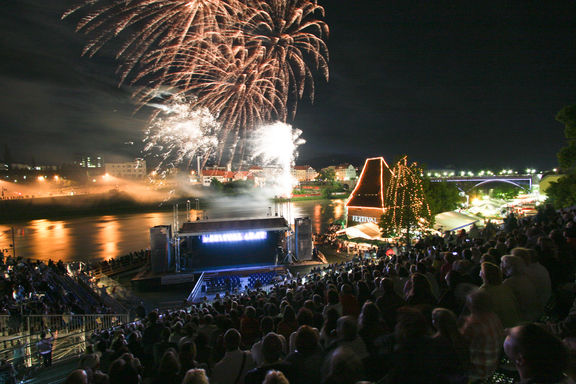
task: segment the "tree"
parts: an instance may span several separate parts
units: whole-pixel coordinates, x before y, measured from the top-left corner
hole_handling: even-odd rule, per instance
[[[328,167],[320,170],[318,174],[317,179],[318,180],[329,183],[334,183],[334,182],[336,178],[335,170],[332,168]]]
[[[432,217],[440,213],[455,210],[462,199],[460,197],[458,188],[455,183],[445,181],[437,182],[431,182],[429,178],[425,178],[422,185],[429,205]]]
[[[572,173],[562,177],[556,182],[551,182],[546,192],[548,196],[548,201],[556,208],[561,208],[570,207],[576,205],[576,173]]]
[[[546,192],[551,203],[557,208],[562,208],[576,205],[576,105],[563,107],[556,116],[556,120],[564,124],[564,133],[567,143],[567,145],[560,149],[557,155],[559,164],[566,175],[560,178],[557,182],[553,182]]]
[[[556,120],[564,125],[564,134],[568,144],[560,150],[557,155],[560,167],[566,170],[572,170],[576,164],[576,104],[562,108],[556,115]]]
[[[431,221],[432,217],[423,187],[423,179],[422,172],[415,163],[408,165],[406,155],[394,165],[392,172],[393,176],[387,189],[384,204],[385,211],[381,218],[380,225],[384,235],[388,237],[394,237],[399,236],[404,232],[408,246],[410,243],[411,233],[418,229],[427,228]]]

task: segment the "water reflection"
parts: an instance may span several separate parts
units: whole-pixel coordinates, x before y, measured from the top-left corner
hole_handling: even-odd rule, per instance
[[[21,224],[14,225],[17,255],[40,260],[89,261],[97,259],[106,260],[149,247],[149,228],[158,225],[173,224],[173,213],[169,211],[126,215],[111,215],[63,220],[36,220]],[[336,220],[342,219],[345,211],[343,200],[334,200],[330,201],[303,201],[276,205],[266,202],[259,204],[239,204],[228,206],[221,201],[205,211],[192,209],[189,214],[190,220],[202,219],[206,217],[212,218],[264,216],[278,212],[291,221],[299,217],[308,217],[312,219],[313,232],[320,233]],[[12,234],[10,225],[0,225],[0,250],[10,248]],[[180,224],[187,220],[186,210],[181,210],[179,217]]]
[[[101,251],[98,258],[108,260],[118,255],[119,229],[119,222],[117,217],[113,216],[103,216],[102,221],[98,223],[99,230],[96,235],[98,239],[97,241],[101,244]]]

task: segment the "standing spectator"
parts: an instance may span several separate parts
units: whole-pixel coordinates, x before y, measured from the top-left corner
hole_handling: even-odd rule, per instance
[[[48,332],[52,335],[48,339],[46,332],[43,331],[41,334],[41,338],[36,345],[41,358],[42,358],[44,368],[45,367],[50,367],[52,364],[52,357],[54,337],[52,333],[49,328]]]

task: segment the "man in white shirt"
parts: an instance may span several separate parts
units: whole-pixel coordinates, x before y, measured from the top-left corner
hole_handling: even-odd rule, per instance
[[[210,382],[213,384],[240,384],[244,383],[244,377],[248,371],[256,367],[256,365],[249,351],[244,351],[240,350],[241,336],[237,330],[232,328],[227,331],[224,336],[224,344],[226,351],[224,356],[214,367]]]

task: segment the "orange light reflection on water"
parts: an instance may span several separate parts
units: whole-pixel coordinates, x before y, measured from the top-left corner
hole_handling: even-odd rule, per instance
[[[36,258],[45,261],[50,259],[55,260],[70,261],[73,255],[71,253],[72,248],[71,246],[72,240],[70,230],[66,225],[66,221],[53,221],[43,219],[30,221],[26,229],[26,235],[29,239],[30,244],[36,249],[42,250],[36,254]]]
[[[110,260],[118,255],[119,229],[119,223],[116,216],[104,216],[100,219],[102,220],[98,225],[98,230],[97,237],[98,241],[101,245],[101,251],[99,257],[104,260]]]

